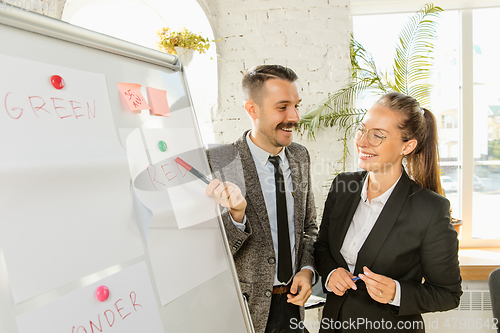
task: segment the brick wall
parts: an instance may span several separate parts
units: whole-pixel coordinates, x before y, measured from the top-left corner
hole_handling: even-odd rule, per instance
[[[339,88],[348,79],[349,53],[348,48],[352,23],[350,15],[350,0],[198,0],[208,17],[213,29],[215,38],[225,38],[222,42],[217,43],[219,87],[218,108],[213,117],[213,123],[216,141],[220,143],[232,142],[239,137],[244,130],[251,127],[251,121],[244,111],[240,84],[242,76],[241,72],[258,64],[281,64],[292,68],[298,75],[303,103],[301,113],[305,112],[311,105],[320,101],[329,93]],[[325,186],[331,182],[333,165],[341,158],[341,145],[338,141],[338,134],[332,129],[318,132],[317,141],[307,141],[296,134],[296,140],[309,148],[313,163],[313,183],[318,208],[321,213],[326,191]]]

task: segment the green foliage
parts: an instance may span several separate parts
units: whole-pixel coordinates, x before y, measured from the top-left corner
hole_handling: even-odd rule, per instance
[[[192,49],[201,53],[205,53],[209,49],[211,41],[207,38],[202,37],[201,35],[195,34],[185,28],[177,32],[167,27],[165,27],[160,30],[156,32],[159,39],[157,42],[157,49],[170,54],[177,55],[175,47],[182,47],[188,49]]]
[[[500,158],[500,139],[495,139],[497,140],[493,140],[489,141],[488,146],[488,155],[494,159],[499,160]]]
[[[351,136],[351,125],[362,120],[367,110],[354,108],[355,100],[364,93],[380,95],[393,91],[397,91],[415,97],[424,108],[429,105],[430,86],[427,82],[430,76],[432,67],[432,54],[436,37],[437,18],[442,9],[432,4],[427,4],[411,17],[399,33],[393,66],[394,80],[390,79],[388,73],[381,74],[378,70],[371,54],[351,36],[350,48],[351,78],[349,82],[307,111],[299,123],[299,130],[303,133],[307,133],[307,138],[314,139],[316,130],[323,127],[335,127],[338,131],[342,132],[343,152],[342,164],[344,169],[347,156],[349,155],[348,146]]]

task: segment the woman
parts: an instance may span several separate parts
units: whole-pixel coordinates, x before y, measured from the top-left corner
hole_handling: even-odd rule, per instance
[[[411,332],[425,332],[421,313],[453,309],[458,306],[462,291],[458,259],[458,246],[457,235],[450,223],[449,201],[439,194],[443,192],[440,182],[437,149],[437,134],[435,118],[428,110],[422,109],[414,98],[398,93],[389,93],[381,98],[367,113],[356,129],[355,137],[359,160],[359,167],[366,171],[340,174],[333,182],[325,205],[321,227],[315,247],[315,260],[327,296],[320,332],[373,331],[385,330]],[[405,159],[408,175],[403,166]]]

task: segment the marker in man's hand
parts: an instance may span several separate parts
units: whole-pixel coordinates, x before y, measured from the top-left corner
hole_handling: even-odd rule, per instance
[[[360,278],[358,277],[353,277],[351,280],[354,282],[360,280]]]
[[[208,185],[210,182],[210,180],[204,175],[196,169],[186,162],[179,157],[178,156],[175,160],[175,162],[183,167]]]

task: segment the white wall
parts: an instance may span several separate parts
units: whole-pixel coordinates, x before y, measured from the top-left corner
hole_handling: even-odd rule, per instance
[[[225,38],[222,42],[217,43],[219,88],[218,108],[212,116],[216,142],[221,143],[231,142],[239,137],[244,130],[251,127],[250,121],[244,110],[240,84],[242,77],[241,72],[259,64],[279,64],[288,66],[298,74],[303,102],[301,113],[305,112],[312,104],[318,102],[345,83],[349,75],[349,42],[352,25],[350,14],[350,0],[197,0],[207,15],[216,39]],[[338,140],[338,134],[332,129],[318,132],[317,141],[296,140],[307,146],[311,152],[314,176],[313,181],[317,204],[321,213],[326,192],[323,186],[331,181],[333,164],[341,158],[342,145]]]

